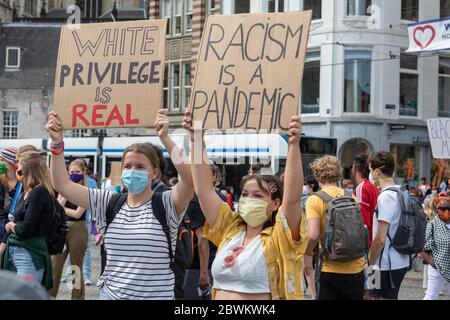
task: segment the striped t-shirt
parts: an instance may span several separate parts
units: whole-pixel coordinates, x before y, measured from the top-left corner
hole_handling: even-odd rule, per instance
[[[108,226],[105,238],[105,247],[107,251],[107,261],[105,269],[97,284],[99,288],[104,287],[108,294],[117,299],[143,300],[154,299],[174,299],[174,285],[175,281],[174,274],[170,268],[169,253],[167,239],[159,222],[153,214],[151,200],[137,208],[131,208],[125,203],[115,217],[112,223]],[[103,234],[106,227],[106,208],[114,192],[106,190],[89,189],[89,203],[90,209],[100,229]],[[175,250],[178,226],[184,214],[177,216],[173,200],[172,190],[162,193],[163,204],[167,215],[167,219],[170,229],[173,253]]]

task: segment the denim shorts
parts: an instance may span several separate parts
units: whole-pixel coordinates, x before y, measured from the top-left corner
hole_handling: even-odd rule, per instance
[[[10,270],[17,273],[21,277],[26,281],[33,281],[41,284],[44,273],[44,268],[37,270],[31,257],[27,250],[24,248],[16,246],[9,246],[9,254]]]

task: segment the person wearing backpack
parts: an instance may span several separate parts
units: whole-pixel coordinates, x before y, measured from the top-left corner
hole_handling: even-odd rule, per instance
[[[64,207],[69,229],[66,238],[65,250],[57,255],[52,256],[53,283],[53,287],[49,292],[55,299],[58,293],[64,266],[68,256],[70,257],[70,269],[72,273],[76,267],[74,275],[75,283],[72,289],[71,300],[84,300],[85,295],[84,266],[83,262],[87,247],[88,239],[88,231],[86,223],[86,209],[78,206],[68,201],[60,194],[58,198],[59,203]],[[86,185],[84,173],[86,172],[85,162],[81,159],[76,159],[69,164],[69,176],[71,181],[84,186]]]
[[[186,208],[193,194],[193,185],[189,159],[185,158],[182,151],[170,138],[168,134],[169,120],[165,110],[159,110],[155,122],[156,132],[170,155],[180,176],[180,181],[172,190],[161,193],[154,193],[151,188],[152,182],[157,179],[157,171],[159,167],[159,159],[156,151],[150,144],[138,143],[129,146],[125,149],[122,159],[121,181],[129,192],[125,194],[115,194],[109,190],[90,189],[70,181],[65,172],[63,130],[59,116],[54,112],[50,112],[47,129],[52,142],[51,146],[52,156],[51,166],[53,186],[63,197],[75,205],[90,209],[99,227],[100,232],[104,233],[107,260],[105,269],[98,282],[101,300],[121,300],[174,299],[174,290],[173,253],[175,249],[178,227],[183,217]]]
[[[306,212],[309,228],[309,241],[306,255],[311,256],[318,255],[316,270],[317,295],[319,300],[362,300],[364,295],[364,268],[366,261],[364,256],[368,247],[368,233],[364,226],[358,205],[353,199],[351,194],[336,186],[341,177],[342,169],[336,157],[332,156],[324,156],[314,161],[310,166],[322,189],[308,198],[306,205]],[[339,238],[338,234],[345,234],[345,237]],[[305,259],[310,264],[312,259]],[[307,268],[312,269],[311,265]]]
[[[183,240],[187,237],[187,242],[190,243],[192,239],[186,230],[189,230],[189,220],[186,215],[185,215],[178,228],[178,233],[174,256],[174,264],[175,286],[174,291],[175,299],[184,299],[184,293],[183,286],[185,275],[186,263],[186,259],[190,259],[192,252],[189,252]],[[166,164],[166,160],[160,147],[154,144],[150,144],[156,152],[159,159],[159,167],[156,171],[157,177],[153,182],[151,187],[153,192],[161,193],[172,189],[164,183],[163,179],[165,172]]]
[[[446,287],[450,296],[450,197],[445,193],[440,193],[434,201],[434,207],[438,213],[427,223],[426,236],[426,243],[424,249],[421,255],[424,260],[428,265],[427,271],[428,283],[426,294],[423,300],[437,300],[441,291]]]
[[[6,234],[3,239],[2,244],[4,248],[4,253],[2,259],[1,268],[5,270],[10,270],[15,272],[21,277],[27,281],[33,281],[41,284],[49,290],[52,286],[52,267],[47,242],[47,237],[51,224],[51,215],[53,211],[53,199],[54,193],[50,178],[50,173],[45,161],[40,153],[31,151],[22,154],[18,164],[17,176],[22,183],[24,192],[15,207],[14,214],[14,220],[10,222],[6,225]]]
[[[376,265],[380,271],[380,288],[369,291],[370,296],[376,299],[384,299],[397,300],[401,284],[407,272],[410,262],[409,255],[398,252],[390,242],[395,236],[398,229],[401,216],[400,193],[400,185],[396,185],[393,178],[395,167],[395,163],[391,154],[386,151],[379,151],[371,154],[368,160],[370,170],[369,179],[372,184],[378,184],[381,190],[380,194],[377,201],[377,212],[374,216],[373,227],[373,239],[369,257],[369,266]]]

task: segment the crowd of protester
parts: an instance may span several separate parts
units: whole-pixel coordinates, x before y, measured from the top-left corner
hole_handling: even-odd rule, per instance
[[[417,186],[407,182],[402,185],[396,184],[394,159],[388,151],[354,155],[350,179],[343,179],[341,165],[335,156],[323,156],[310,164],[313,175],[304,178],[300,151],[301,119],[297,116],[292,117],[288,133],[288,154],[283,177],[261,173],[262,165],[254,165],[242,179],[238,195],[233,187],[222,188],[221,169],[203,156],[206,152],[202,134],[194,134],[190,112],[186,112],[183,123],[192,144],[190,158],[169,138],[169,117],[161,110],[155,123],[156,132],[168,153],[183,161],[173,162],[179,176],[165,179],[165,160],[161,149],[149,143],[137,143],[126,148],[122,160],[121,185],[114,185],[109,170],[102,182],[91,179],[86,161],[77,158],[67,164],[64,155],[63,129],[58,114],[50,112],[47,128],[51,142],[51,160],[48,168],[45,153],[29,145],[16,149],[8,147],[0,151],[1,269],[13,272],[27,282],[43,286],[52,297],[57,298],[61,282],[73,282],[72,299],[81,300],[85,298],[85,287],[96,282],[101,300],[149,299],[232,299],[237,300],[304,299],[306,292],[314,299],[327,300],[397,299],[406,273],[411,267],[412,255],[399,248],[397,240],[404,224],[404,203],[420,203],[420,208],[413,207],[420,219],[422,214],[428,221],[423,232],[424,243],[413,257],[424,260],[427,289],[424,299],[436,299],[445,287],[450,288],[450,179],[444,178],[440,186],[430,186],[424,177]],[[62,208],[65,228],[61,248],[54,252],[47,239],[58,208]],[[91,250],[101,250],[101,274],[99,279],[92,279]],[[378,286],[371,286],[368,280],[373,265],[379,281]],[[96,246],[92,247],[90,237],[95,237]]]

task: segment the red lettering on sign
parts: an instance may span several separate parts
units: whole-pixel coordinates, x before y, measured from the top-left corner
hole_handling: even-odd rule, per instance
[[[116,103],[110,112],[108,109],[111,109],[106,105],[100,104],[92,106],[92,111],[91,118],[89,119],[85,117],[88,107],[84,104],[77,104],[72,107],[72,127],[76,128],[78,119],[83,122],[85,126],[90,127],[88,126],[99,127],[101,126],[106,127],[110,126],[113,121],[117,121],[119,125],[138,125],[141,121],[137,118],[132,118],[132,105],[128,103],[125,109],[125,118],[121,111]],[[103,112],[104,109],[107,112]]]
[[[87,110],[87,106],[83,104],[77,104],[72,107],[72,127],[76,127],[77,123],[77,118],[78,118],[87,126],[89,126],[89,122],[88,121],[83,115],[86,111]]]
[[[124,125],[124,120],[121,114],[117,105],[115,105],[106,122],[106,126],[109,126],[113,120],[117,120],[118,121],[120,125]]]
[[[126,123],[129,124],[139,124],[139,119],[131,119],[131,114],[132,108],[131,104],[127,104],[126,107]]]
[[[92,126],[104,126],[106,122],[102,121],[97,121],[99,118],[100,120],[104,118],[104,115],[100,113],[97,112],[100,110],[105,110],[107,109],[107,105],[94,105],[92,111]]]

